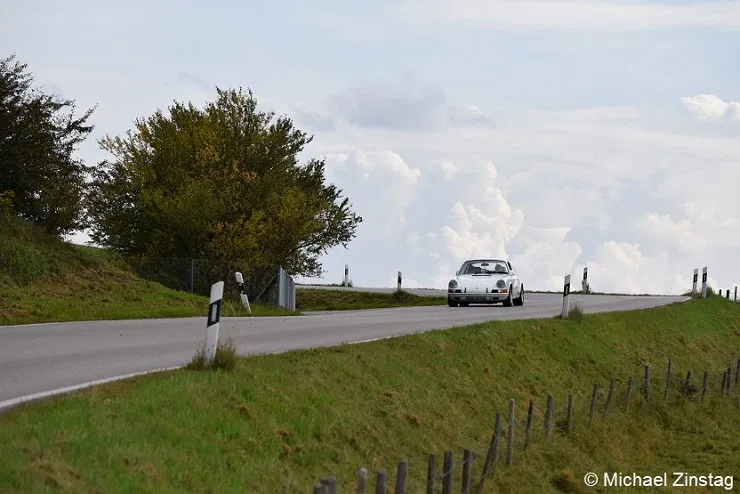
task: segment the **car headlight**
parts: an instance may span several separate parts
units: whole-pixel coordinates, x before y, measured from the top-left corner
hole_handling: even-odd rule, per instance
[[[451,280],[448,285],[449,288],[451,289],[455,289],[458,285],[457,281],[455,280]]]
[[[506,284],[504,280],[501,279],[497,281],[497,287],[500,288],[504,288]]]

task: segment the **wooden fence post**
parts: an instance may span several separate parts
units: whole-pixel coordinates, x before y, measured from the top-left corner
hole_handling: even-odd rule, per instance
[[[691,370],[688,370],[687,373],[683,388],[683,393],[686,395],[690,394],[689,393],[690,386]]]
[[[597,396],[598,390],[598,384],[594,384],[591,400],[588,425],[590,426],[593,419],[593,415],[594,415]]]
[[[645,367],[644,388],[644,397],[646,401],[649,401],[650,397],[650,365],[646,363]]]
[[[472,451],[468,449],[465,449],[463,459],[462,486],[462,494],[470,494],[470,479],[471,473],[472,455]]]
[[[452,494],[453,469],[454,463],[454,450],[448,450],[445,454],[445,464],[443,476],[444,476],[443,483],[443,494]]]
[[[385,471],[378,471],[376,478],[376,485],[375,494],[386,494],[386,487],[387,475]]]
[[[328,476],[321,479],[321,485],[324,493],[329,494],[337,494],[337,482],[336,477],[332,476]]]
[[[548,395],[545,416],[545,441],[549,440],[549,438],[551,431],[551,424],[553,403],[553,399],[552,395]]]
[[[666,384],[664,394],[664,400],[667,400],[671,381],[672,361],[672,359],[669,359],[668,362],[666,380]]]
[[[406,492],[407,469],[408,469],[407,461],[403,460],[398,463],[397,469],[395,489],[395,494],[405,494]]]
[[[436,455],[433,453],[429,455],[428,462],[427,485],[427,494],[434,494],[436,471]]]
[[[513,452],[514,432],[515,422],[514,411],[515,403],[514,399],[510,399],[509,410],[509,430],[508,435],[507,456],[507,460],[506,462],[507,466],[512,464],[513,460]]]
[[[606,417],[613,396],[615,381],[613,377],[612,377],[610,381],[610,384],[606,400],[604,411],[604,417]]]
[[[706,369],[704,372],[703,379],[702,391],[701,398],[703,402],[705,395],[707,391],[708,379],[708,372]]]
[[[625,410],[628,411],[629,409],[629,405],[631,396],[633,379],[632,376],[629,376],[628,381],[626,395],[626,399]]]
[[[358,471],[357,478],[357,489],[356,494],[366,494],[367,479],[368,471],[363,467]]]
[[[533,415],[533,409],[534,405],[533,400],[530,400],[529,404],[527,420],[525,436],[525,442],[524,449],[527,449],[531,440],[531,434]]]
[[[731,366],[728,366],[727,371],[727,391],[728,395],[731,391],[732,387],[732,381],[731,377],[732,373],[732,369]]]
[[[489,468],[493,472],[495,469],[497,463],[501,429],[501,412],[497,410],[494,429],[490,445],[478,485],[479,492],[482,492],[484,482],[489,473]],[[433,492],[428,492],[428,494],[433,494]]]
[[[571,431],[572,423],[572,395],[570,394],[568,395],[567,406],[567,413],[566,432],[570,432]]]

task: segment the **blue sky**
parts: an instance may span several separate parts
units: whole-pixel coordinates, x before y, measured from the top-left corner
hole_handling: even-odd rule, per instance
[[[710,264],[710,284],[729,289],[740,281],[740,206],[733,183],[740,182],[740,66],[735,61],[740,45],[740,5],[734,2],[466,0],[339,2],[158,2],[131,1],[121,4],[75,0],[57,4],[32,0],[0,5],[0,46],[27,64],[44,86],[87,107],[97,104],[95,137],[126,132],[134,120],[180,99],[200,104],[214,96],[214,87],[250,87],[264,108],[287,113],[316,137],[305,155],[326,157],[330,179],[346,191],[365,221],[348,249],[336,249],[325,258],[326,281],[338,281],[347,262],[355,285],[391,286],[399,269],[410,286],[442,286],[466,256],[509,255],[530,288],[558,288],[563,275],[589,265],[592,286],[604,290],[675,293],[687,288],[693,268]],[[79,151],[90,162],[106,157],[91,138]]]

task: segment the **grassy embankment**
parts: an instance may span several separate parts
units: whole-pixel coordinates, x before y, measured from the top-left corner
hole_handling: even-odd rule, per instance
[[[4,226],[0,232],[0,325],[61,321],[206,316],[209,299],[205,297],[168,289],[159,284],[144,280],[134,274],[119,257],[103,249],[71,244],[45,234],[26,222],[5,216],[1,220]],[[248,315],[240,304],[225,301],[222,314],[226,316]],[[255,305],[252,315],[279,315],[287,313],[274,307]]]
[[[526,452],[521,449],[522,426],[518,426],[513,466],[505,466],[505,433],[499,467],[487,486],[503,492],[587,492],[582,479],[586,472],[614,471],[644,475],[677,470],[698,474],[737,474],[740,470],[740,416],[737,412],[740,387],[733,388],[731,399],[718,396],[722,371],[737,360],[740,331],[740,305],[715,297],[646,310],[585,315],[580,321],[554,319],[495,322],[356,345],[238,359],[232,372],[177,371],[140,377],[13,409],[0,417],[0,492],[42,492],[52,487],[64,492],[255,492],[308,492],[324,474],[337,474],[341,492],[350,492],[358,467],[367,467],[371,472],[370,493],[376,469],[386,469],[392,486],[396,462],[409,460],[409,492],[423,492],[427,454],[437,452],[439,466],[444,449],[454,448],[457,468],[454,484],[459,489],[462,448],[484,449],[490,438],[495,410],[502,410],[505,432],[508,399],[516,399],[518,421],[523,425],[528,400],[535,399],[534,442]],[[542,414],[548,392],[554,396],[557,422],[564,420],[567,393],[574,393],[574,425],[570,435],[556,433],[547,444],[542,439]],[[666,361],[672,357],[675,387],[691,369],[693,385],[701,387],[702,371],[709,369],[709,392],[703,403],[696,393],[687,398],[674,391],[666,403],[663,399]],[[601,386],[597,420],[587,429],[588,399],[594,382]],[[605,421],[601,418],[605,388],[612,377],[616,378],[615,406]],[[652,364],[653,400],[648,404],[641,398],[643,365]],[[631,411],[623,411],[627,376],[635,377]],[[481,471],[482,457],[473,464],[474,479]]]

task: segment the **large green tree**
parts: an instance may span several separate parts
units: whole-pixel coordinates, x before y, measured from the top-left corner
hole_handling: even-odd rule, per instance
[[[362,218],[352,212],[350,202],[335,185],[325,183],[325,162],[313,158],[301,165],[297,156],[313,138],[295,128],[290,118],[258,110],[253,93],[241,89],[217,90],[217,98],[200,109],[189,103],[173,102],[167,116],[160,110],[150,117],[136,120],[134,130],[121,137],[106,137],[100,141],[101,147],[112,154],[113,159],[100,164],[96,171],[87,202],[93,241],[138,258],[207,256],[248,265],[281,264],[289,273],[314,276],[321,274],[320,256],[333,247],[348,244]]]
[[[67,234],[84,226],[82,204],[85,188],[86,166],[73,156],[77,145],[82,142],[94,128],[86,123],[95,108],[90,109],[78,117],[74,116],[75,102],[44,93],[33,87],[34,77],[27,70],[27,65],[16,61],[14,55],[0,61],[0,192],[10,199],[12,210],[18,215],[41,225],[54,234]]]

